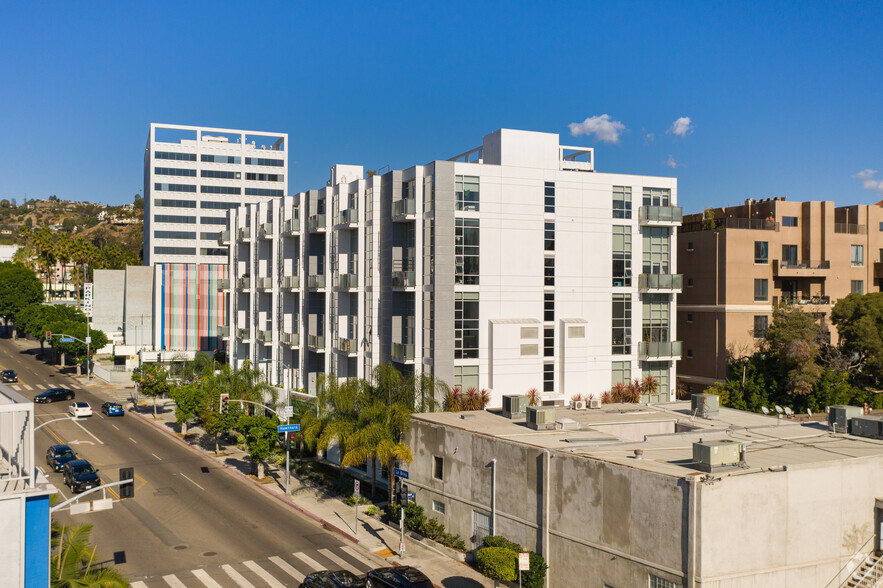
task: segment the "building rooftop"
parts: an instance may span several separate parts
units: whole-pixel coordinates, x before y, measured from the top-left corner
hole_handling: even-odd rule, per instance
[[[702,472],[693,463],[693,444],[700,441],[733,441],[745,445],[745,466],[731,469],[720,475],[782,469],[854,459],[883,456],[883,441],[843,434],[833,434],[824,422],[792,420],[721,407],[717,416],[706,418],[692,417],[689,400],[654,405],[608,404],[599,409],[577,410],[554,406],[558,425],[555,430],[533,430],[527,426],[523,417],[512,420],[492,411],[425,413],[413,416],[417,420],[559,452],[574,454],[666,475],[682,477]],[[563,418],[574,422],[565,422],[570,430],[564,430],[560,424]],[[634,450],[641,450],[643,457],[638,459]]]

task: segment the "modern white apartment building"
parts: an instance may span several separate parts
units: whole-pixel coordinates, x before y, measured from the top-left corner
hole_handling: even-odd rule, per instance
[[[218,326],[223,325],[226,314],[226,296],[218,291],[217,281],[226,279],[227,249],[218,245],[219,232],[226,227],[228,210],[249,202],[260,202],[287,194],[288,179],[287,134],[154,123],[150,127],[144,162],[144,264],[155,267],[154,310],[154,342],[157,350],[212,350],[219,347]]]
[[[231,232],[222,236],[221,244],[230,243],[231,298],[229,304],[230,362],[250,361],[265,369],[272,384],[314,391],[317,375],[330,372],[340,377],[365,377],[380,363],[391,362],[405,373],[426,373],[465,390],[486,388],[492,393],[492,407],[501,405],[501,395],[539,390],[545,403],[564,403],[576,394],[598,396],[615,384],[652,374],[661,382],[660,390],[646,401],[664,401],[673,396],[675,361],[681,356],[671,317],[681,280],[675,274],[675,229],[680,223],[676,179],[595,172],[593,149],[562,146],[556,134],[501,129],[484,137],[482,145],[453,158],[365,177],[359,166],[334,166],[327,187],[229,211]]]

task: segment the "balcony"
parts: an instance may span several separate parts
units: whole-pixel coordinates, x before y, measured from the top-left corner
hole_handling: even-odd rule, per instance
[[[660,342],[638,342],[638,355],[641,360],[663,361],[680,359],[682,352],[682,341],[664,341]]]
[[[258,239],[272,239],[273,235],[273,223],[268,222],[261,224],[258,230]]]
[[[282,235],[290,235],[299,233],[300,229],[299,217],[294,219],[284,220],[282,227]]]
[[[288,289],[297,289],[300,287],[299,276],[295,275],[291,275],[287,276],[282,276],[282,287]]]
[[[230,280],[228,279],[218,279],[217,282],[217,290],[221,291],[222,290],[229,290],[230,288]]]
[[[710,219],[699,221],[694,221],[683,223],[678,233],[696,232],[707,230],[727,229],[750,230],[779,231],[779,223],[775,221],[762,219],[738,218],[729,218]]]
[[[307,344],[310,349],[321,352],[325,352],[325,337],[321,335],[315,335],[309,334]]]
[[[412,198],[408,198],[395,201],[392,204],[392,211],[391,216],[393,221],[412,220],[416,218],[416,199]]]
[[[238,328],[236,331],[236,337],[244,341],[248,341],[251,337],[249,328]]]
[[[338,213],[337,224],[338,226],[343,225],[349,225],[353,224],[358,223],[358,209],[345,209]]]
[[[415,353],[415,344],[406,344],[393,342],[391,346],[391,357],[393,361],[405,363],[414,361]]]
[[[287,332],[283,331],[280,335],[280,339],[281,343],[287,345],[291,347],[299,347],[299,336],[297,332]]]
[[[326,227],[326,214],[318,214],[316,215],[311,215],[308,219],[308,229],[310,232],[325,231]]]
[[[862,234],[867,234],[867,226],[862,224],[842,223],[834,223],[834,233],[855,235]]]
[[[827,306],[833,304],[829,295],[818,295],[809,297],[805,297],[802,295],[786,293],[782,296],[772,296],[772,304],[774,307],[780,304],[791,304],[805,306]]]
[[[349,290],[354,289],[358,287],[358,274],[345,273],[339,275],[338,285],[339,289]]]
[[[793,263],[786,260],[773,260],[773,275],[779,277],[784,277],[788,278],[797,277],[825,277],[829,275],[830,265],[830,261],[819,261],[801,260]]]
[[[350,354],[356,354],[358,351],[357,339],[353,338],[347,338],[339,337],[337,344],[337,350],[343,353]]]
[[[326,279],[324,274],[318,274],[314,275],[309,275],[307,285],[309,289],[322,289],[326,287]]]
[[[219,233],[217,241],[219,245],[229,245],[230,239],[230,230],[224,230]]]
[[[273,277],[258,277],[256,280],[258,288],[264,290],[271,290],[273,287]]]
[[[239,240],[249,240],[251,237],[251,231],[250,227],[239,228],[237,235]]]
[[[874,274],[873,274],[875,279],[883,279],[883,262],[875,262],[873,269]]]
[[[272,331],[268,330],[260,330],[260,329],[256,331],[256,336],[257,340],[263,343],[268,344],[272,343]]]
[[[228,338],[230,335],[230,327],[228,326],[227,326],[222,325],[218,326],[218,336],[222,338]]]
[[[250,290],[250,276],[244,276],[237,279],[236,285],[238,289],[243,290]]]
[[[416,272],[412,270],[405,271],[393,271],[391,276],[392,286],[393,290],[404,290],[411,289],[416,287]]]
[[[639,224],[643,226],[680,226],[683,219],[683,215],[682,208],[678,206],[641,206],[639,212]]]
[[[681,292],[683,288],[683,275],[679,274],[640,274],[638,277],[638,287],[640,292],[662,293],[667,292]]]

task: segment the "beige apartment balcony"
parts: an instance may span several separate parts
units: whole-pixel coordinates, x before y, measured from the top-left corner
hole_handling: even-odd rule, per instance
[[[299,336],[297,330],[281,331],[280,338],[281,343],[287,345],[291,347],[299,347]]]
[[[638,287],[640,292],[656,293],[677,292],[681,292],[683,288],[683,275],[679,274],[640,274],[638,277]]]
[[[297,289],[300,287],[299,276],[295,275],[288,275],[282,277],[282,287],[288,289]]]
[[[827,277],[830,273],[830,261],[800,260],[794,263],[783,260],[773,260],[773,275],[777,277],[784,277],[788,278],[799,277]]]
[[[825,307],[832,305],[832,300],[830,296],[826,295],[815,295],[811,296],[800,293],[796,294],[787,293],[780,296],[772,296],[772,306],[777,306],[780,304],[790,304],[806,306],[806,312],[812,312],[816,306]],[[820,310],[826,310],[823,308]]]
[[[217,290],[221,291],[222,290],[229,290],[230,288],[230,281],[231,280],[222,278],[217,280]]]
[[[393,202],[391,216],[393,221],[413,220],[416,219],[416,199],[412,198],[405,198]]]
[[[338,218],[337,219],[336,226],[341,226],[352,225],[358,223],[358,210],[354,208],[341,210],[338,214]]]
[[[850,223],[834,223],[834,233],[841,234],[850,234],[854,235],[863,234],[867,234],[867,225]]]
[[[338,285],[339,289],[349,290],[354,289],[358,287],[358,275],[350,273],[339,274]]]
[[[675,360],[680,359],[682,352],[682,341],[662,341],[660,342],[638,342],[638,355],[640,360],[661,361]]]
[[[230,241],[230,230],[223,230],[219,232],[217,241],[219,245],[229,245]]]
[[[408,344],[393,342],[391,346],[391,357],[393,361],[404,363],[413,362],[415,357],[415,344]]]
[[[308,276],[307,287],[310,289],[322,289],[326,287],[326,278],[324,274],[314,274]]]
[[[393,271],[391,276],[392,288],[395,290],[405,290],[414,289],[416,286],[416,272],[412,270],[402,270],[398,271]]]
[[[258,239],[271,239],[273,235],[273,223],[268,222],[261,224],[258,230]]]
[[[676,206],[641,206],[639,210],[639,224],[643,226],[681,226],[683,217],[682,207]]]
[[[353,355],[357,354],[358,350],[357,340],[354,338],[349,338],[339,337],[337,343],[337,349],[338,351],[349,355]]]
[[[323,335],[319,335],[309,334],[307,340],[307,344],[309,348],[315,351],[320,352],[325,352],[325,338]]]
[[[315,215],[311,215],[308,219],[308,231],[313,232],[322,232],[326,230],[326,214],[317,214]]]

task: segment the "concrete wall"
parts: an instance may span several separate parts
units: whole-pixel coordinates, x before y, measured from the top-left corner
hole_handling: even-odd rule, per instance
[[[122,270],[95,270],[93,280],[93,308],[92,327],[106,332],[110,338],[123,327],[123,319],[125,300],[125,290],[126,272]]]
[[[125,341],[126,345],[138,345],[152,348],[153,318],[152,305],[154,289],[154,269],[146,266],[127,266],[125,276]]]

